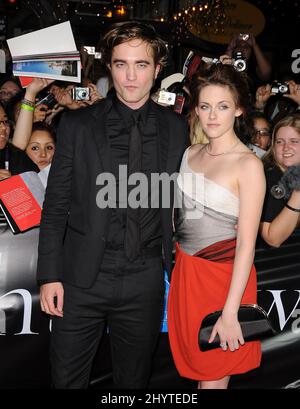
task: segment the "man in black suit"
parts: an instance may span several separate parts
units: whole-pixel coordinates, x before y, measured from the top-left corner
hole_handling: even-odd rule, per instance
[[[156,205],[136,208],[131,199],[135,194],[128,180],[128,206],[124,206],[121,195],[117,195],[115,203],[113,188],[108,188],[110,205],[105,207],[103,175],[113,175],[117,192],[127,184],[127,177],[133,174],[143,174],[149,182],[153,173],[172,175],[177,171],[188,139],[186,123],[180,116],[167,109],[155,104],[150,98],[150,91],[157,76],[166,59],[166,47],[163,41],[157,36],[153,27],[135,22],[119,23],[107,33],[103,42],[102,56],[111,71],[116,94],[88,108],[66,114],[62,119],[58,132],[58,142],[49,177],[40,230],[38,269],[37,278],[41,286],[41,309],[53,317],[51,351],[52,377],[55,388],[87,388],[92,361],[106,324],[109,326],[112,356],[114,384],[120,388],[146,388],[150,374],[152,356],[158,337],[162,318],[164,294],[163,255],[165,266],[170,273],[172,252],[172,215],[173,197],[169,206],[163,206],[161,199],[157,200],[158,191],[152,189],[151,184],[139,195]],[[124,175],[124,166],[129,172]]]

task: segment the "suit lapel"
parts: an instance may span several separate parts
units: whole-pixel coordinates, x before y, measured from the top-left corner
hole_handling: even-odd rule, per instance
[[[94,111],[93,116],[94,114],[94,122],[92,126],[92,135],[94,140],[97,147],[97,151],[100,161],[100,166],[107,172],[111,172],[111,159],[110,146],[106,130],[106,123],[107,113],[111,106],[111,99],[107,98],[103,103],[105,104],[104,108],[99,105],[99,109]]]
[[[156,103],[152,102],[153,106],[157,116],[157,126],[158,150],[159,172],[161,173],[167,171],[168,158],[169,136],[169,131],[166,119],[163,112],[160,108]]]

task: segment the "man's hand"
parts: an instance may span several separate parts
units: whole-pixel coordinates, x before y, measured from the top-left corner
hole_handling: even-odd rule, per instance
[[[275,95],[275,94],[271,92],[271,85],[267,84],[268,85],[264,85],[257,88],[256,94],[256,98],[255,107],[258,109],[264,109],[266,103],[270,96]]]
[[[236,32],[232,37],[230,43],[229,42],[226,52],[224,53],[230,57],[232,57],[232,53],[234,49],[236,46],[238,38],[238,34]]]
[[[222,54],[219,58],[219,61],[224,65],[231,65],[233,64],[233,60],[229,55],[225,54],[223,56]]]
[[[255,36],[251,33],[249,33],[249,37],[246,41],[252,48],[256,45],[256,41]]]
[[[42,311],[48,314],[53,315],[60,317],[63,317],[63,313],[64,291],[63,286],[61,282],[53,282],[51,283],[43,284],[40,288],[40,302]]]
[[[11,174],[9,170],[4,169],[0,169],[0,180],[3,180],[11,176]]]

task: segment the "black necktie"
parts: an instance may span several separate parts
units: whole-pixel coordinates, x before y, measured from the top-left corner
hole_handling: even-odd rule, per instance
[[[140,208],[132,208],[128,202],[127,213],[126,226],[125,241],[124,245],[127,258],[131,261],[135,260],[140,253],[140,239]],[[133,124],[130,130],[129,140],[128,157],[128,179],[132,173],[141,172],[142,158],[142,143],[141,136],[139,130],[138,123],[140,119],[138,114],[136,112],[133,116]],[[128,185],[128,197],[130,192],[135,186]]]

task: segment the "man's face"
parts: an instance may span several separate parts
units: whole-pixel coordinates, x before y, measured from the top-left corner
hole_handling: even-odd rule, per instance
[[[151,47],[145,42],[139,39],[136,39],[120,44],[113,49],[110,68],[113,81],[117,96],[124,104],[133,109],[137,109],[144,105],[149,97],[151,89],[160,69],[160,65],[155,65]]]
[[[21,89],[19,88],[17,84],[16,84],[12,81],[7,81],[1,86],[0,91],[0,100],[5,103],[9,101],[11,99],[17,94],[19,93]]]

